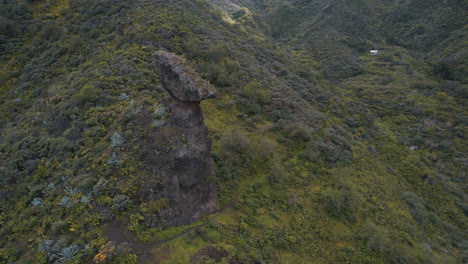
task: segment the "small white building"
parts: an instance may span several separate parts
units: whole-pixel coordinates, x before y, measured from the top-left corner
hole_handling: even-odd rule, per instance
[[[378,55],[380,52],[380,50],[370,50],[370,54],[374,55]]]

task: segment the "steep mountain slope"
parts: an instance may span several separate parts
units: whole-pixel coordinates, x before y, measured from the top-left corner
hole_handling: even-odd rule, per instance
[[[108,1],[11,1],[0,2],[0,54],[3,67],[0,73],[0,173],[2,202],[0,217],[0,263],[211,263],[216,260],[225,263],[462,263],[468,260],[466,177],[466,14],[465,1],[340,1],[166,0]],[[200,102],[211,143],[211,159],[207,154],[209,146],[198,102],[170,90],[153,54],[161,49],[185,58],[195,79],[206,79],[217,88],[218,97]],[[208,181],[215,180],[218,193],[216,213],[203,217],[197,211],[212,212],[214,188]],[[202,179],[211,168],[210,159],[214,160],[214,172],[205,185]],[[383,50],[378,56],[368,54],[371,47]],[[190,223],[193,215],[200,220],[188,226],[179,226]]]
[[[352,1],[331,0],[327,1],[285,1],[273,10],[269,15],[274,37],[283,42],[290,43],[293,49],[298,46],[313,52],[315,57],[324,64],[325,72],[329,77],[348,77],[362,73],[363,69],[357,57],[366,53],[371,49],[383,48],[389,45],[396,45],[420,52],[428,52],[446,46],[443,42],[451,36],[463,34],[464,27],[467,23],[467,4],[463,1]],[[463,65],[462,58],[467,58],[466,54],[450,59],[454,64],[449,67],[457,72],[456,65]],[[460,44],[451,43],[449,46],[458,48],[456,52],[463,52],[462,44],[464,37],[451,38]],[[440,54],[427,57],[435,64]],[[456,74],[459,81],[463,74]]]

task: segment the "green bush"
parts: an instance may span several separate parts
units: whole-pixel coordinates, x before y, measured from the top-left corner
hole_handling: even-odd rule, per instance
[[[224,153],[228,153],[230,152],[240,154],[244,153],[248,148],[250,143],[250,142],[246,135],[236,129],[233,129],[233,130],[227,133],[221,138],[220,143]]]
[[[55,41],[59,40],[62,35],[62,29],[58,24],[54,22],[50,22],[42,27],[41,31],[39,32],[39,36],[43,39],[49,41]]]
[[[271,166],[271,168],[269,174],[267,178],[270,183],[277,184],[281,185],[282,184],[288,180],[290,176],[282,167],[275,163]]]
[[[339,146],[338,146],[331,142],[326,142],[322,140],[318,140],[314,142],[310,142],[307,146],[305,153],[305,157],[312,161],[316,161],[319,158],[323,158],[325,161],[331,163],[329,164],[344,163],[349,162],[352,158],[352,152]]]
[[[67,232],[69,228],[69,224],[65,221],[56,221],[58,222],[54,222],[51,227],[51,231],[55,233],[57,235],[63,234]]]
[[[349,78],[358,75],[363,74],[365,71],[364,67],[356,57],[350,55],[346,56],[347,55],[341,55],[343,56],[338,56],[330,58],[328,60],[327,66],[325,67],[324,72],[325,75],[330,78]]]
[[[323,194],[323,200],[326,211],[332,216],[336,217],[340,217],[346,209],[345,204],[345,198],[343,194],[338,190],[331,189],[327,189]]]
[[[113,209],[121,212],[127,210],[129,206],[131,203],[131,201],[127,196],[119,194],[119,195],[114,196],[113,200],[112,198],[113,203],[112,207]]]
[[[9,38],[13,37],[17,34],[17,30],[14,22],[5,17],[1,16],[0,17],[0,36],[2,36],[2,35]]]
[[[423,200],[414,193],[412,192],[404,192],[401,196],[404,201],[410,206],[410,210],[415,220],[421,224],[424,223],[427,215],[423,202]]]
[[[137,255],[133,254],[134,253],[130,253],[122,257],[118,257],[114,260],[116,264],[136,264],[138,263],[138,259]]]
[[[83,48],[86,44],[84,40],[78,36],[74,36],[69,39],[68,47],[67,47],[69,52],[72,53],[78,52],[81,48]]]
[[[443,79],[452,80],[462,81],[466,79],[466,76],[464,76],[463,71],[464,70],[460,69],[460,65],[463,65],[463,62],[458,60],[454,58],[442,58],[438,60],[437,60],[435,64],[434,65],[434,72]]]
[[[382,252],[390,250],[391,246],[391,241],[387,230],[383,227],[375,224],[369,221],[367,221],[361,228],[359,233],[359,237],[364,240],[368,248],[377,251]]]
[[[262,109],[260,105],[256,104],[249,104],[247,105],[246,106],[244,112],[251,116],[260,114],[262,113]]]
[[[266,104],[270,102],[271,100],[271,92],[265,87],[257,81],[251,81],[246,85],[244,86],[243,90],[242,95],[248,99],[249,101],[254,102],[261,104]]]
[[[296,122],[287,125],[284,127],[284,131],[287,137],[294,140],[306,142],[311,140],[312,138],[313,130],[309,127],[302,123]]]

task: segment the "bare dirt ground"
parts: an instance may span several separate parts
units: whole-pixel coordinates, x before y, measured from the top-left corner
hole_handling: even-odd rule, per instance
[[[219,209],[204,223],[190,227],[169,238],[145,244],[139,241],[127,228],[123,222],[115,219],[106,226],[104,233],[108,240],[118,245],[126,243],[129,249],[138,256],[139,263],[156,264],[160,263],[154,254],[151,252],[153,248],[163,245],[173,240],[183,236],[196,229],[207,225],[209,222],[228,208],[232,207],[237,202],[237,197],[226,205]],[[209,246],[199,251],[194,257],[193,255],[191,262],[195,263],[203,256],[208,256],[216,259],[224,257],[224,252],[211,246]]]

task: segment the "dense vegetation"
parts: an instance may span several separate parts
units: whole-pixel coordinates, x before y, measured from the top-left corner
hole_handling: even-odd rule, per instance
[[[467,119],[467,2],[462,0],[432,1],[363,0],[291,1],[115,0],[82,1],[78,0],[5,0],[0,2],[0,177],[2,186],[0,193],[0,263],[142,263],[149,260],[164,263],[211,263],[220,259],[224,263],[468,263],[468,223],[466,133]],[[158,148],[171,131],[163,125],[168,114],[161,103],[167,93],[160,87],[153,55],[158,49],[165,49],[185,57],[201,76],[217,87],[219,98],[203,101],[202,106],[213,144],[212,155],[217,168],[213,177],[218,187],[220,212],[202,220],[188,233],[164,244],[144,247],[146,256],[129,244],[109,241],[107,224],[114,219],[122,221],[133,238],[133,244],[147,244],[176,235],[188,227],[154,226],[152,216],[164,214],[167,200],[145,201],[134,187],[150,181],[158,183],[145,163],[145,155]],[[382,50],[377,57],[368,53],[370,49]]]

